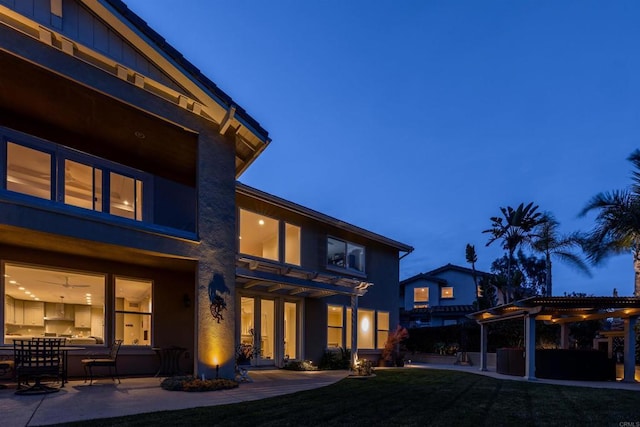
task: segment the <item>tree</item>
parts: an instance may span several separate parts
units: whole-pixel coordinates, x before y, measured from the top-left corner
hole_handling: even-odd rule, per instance
[[[526,298],[541,294],[545,287],[545,266],[544,259],[533,256],[528,256],[520,249],[516,255],[510,261],[506,254],[493,262],[491,266],[492,278],[492,283],[504,296],[508,275],[511,274],[511,288],[510,292],[515,300]]]
[[[502,217],[491,217],[491,228],[482,232],[492,234],[486,245],[487,246],[498,240],[502,240],[502,247],[508,252],[507,263],[508,261],[506,282],[505,303],[510,302],[512,295],[512,281],[513,277],[512,273],[511,264],[515,251],[522,245],[530,242],[534,228],[537,227],[541,220],[541,213],[537,212],[538,206],[532,202],[525,206],[522,202],[515,210],[509,206],[507,208],[501,207]]]
[[[530,245],[533,251],[542,254],[545,259],[545,268],[546,274],[544,295],[548,296],[552,296],[552,256],[557,258],[571,265],[588,276],[592,276],[588,267],[581,257],[572,251],[573,248],[581,247],[583,243],[583,237],[578,233],[574,233],[567,235],[561,235],[558,229],[559,223],[550,212],[542,215],[541,223],[536,228]]]
[[[477,273],[475,268],[475,264],[477,261],[477,255],[475,250],[475,246],[467,243],[466,248],[466,262],[471,264],[472,270],[472,274],[475,286],[476,302],[476,308],[479,309],[479,297],[478,290],[479,290],[477,277]]]
[[[579,214],[583,216],[592,211],[597,211],[594,228],[588,234],[584,246],[585,251],[588,255],[588,259],[596,265],[609,256],[631,252],[633,259],[633,265],[635,273],[634,296],[640,296],[640,150],[636,150],[627,158],[633,165],[635,169],[632,173],[632,183],[631,188],[600,193],[593,197]]]

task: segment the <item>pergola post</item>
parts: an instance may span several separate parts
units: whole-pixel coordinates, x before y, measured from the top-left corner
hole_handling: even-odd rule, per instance
[[[565,322],[560,324],[560,349],[569,349],[569,335],[570,331],[569,324]]]
[[[358,302],[358,296],[354,294],[355,295],[351,295],[351,369],[354,369],[357,359],[357,350],[358,352],[357,344],[357,340],[358,334],[357,330]]]
[[[536,329],[535,325],[536,319],[534,314],[526,314],[524,318],[525,320],[525,374],[524,378],[528,380],[535,380],[535,355],[536,333]]]
[[[481,322],[480,327],[481,331],[480,352],[480,371],[487,371],[487,355],[488,333],[488,325]]]
[[[635,356],[636,340],[635,327],[637,319],[637,316],[631,316],[624,319],[624,373],[622,381],[625,382],[635,382]]]

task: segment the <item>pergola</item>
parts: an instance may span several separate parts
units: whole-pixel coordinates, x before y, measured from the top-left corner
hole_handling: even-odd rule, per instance
[[[473,313],[467,316],[477,321],[481,327],[481,365],[480,370],[487,371],[487,356],[488,324],[494,322],[517,318],[523,318],[525,327],[525,378],[531,380],[535,379],[535,361],[536,321],[543,321],[560,324],[561,331],[560,348],[567,349],[569,342],[569,323],[608,318],[619,318],[624,320],[624,375],[622,381],[627,382],[635,382],[635,346],[636,340],[635,327],[640,311],[640,297],[541,297],[537,296]]]

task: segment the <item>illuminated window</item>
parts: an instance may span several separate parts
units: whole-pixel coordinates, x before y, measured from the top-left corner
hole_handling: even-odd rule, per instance
[[[414,308],[427,308],[429,299],[429,288],[425,287],[420,288],[414,288]]]
[[[342,337],[343,325],[343,307],[330,305],[328,307],[327,322],[328,326],[327,337],[327,347],[343,347]]]
[[[357,345],[359,349],[375,349],[374,340],[376,333],[376,327],[374,323],[374,316],[375,312],[373,310],[359,309],[357,312],[357,326],[358,330]],[[347,307],[347,347],[351,349],[351,322],[352,310]]]
[[[29,195],[45,199],[52,199],[52,158],[51,154],[30,148],[11,142],[7,142],[7,155],[6,174],[7,190]]]
[[[152,296],[152,281],[134,279],[116,278],[116,287],[115,326],[115,338],[123,340],[123,345],[151,345]]]
[[[15,264],[6,262],[4,274],[4,344],[12,344],[11,337],[20,336],[41,336],[64,337],[70,345],[80,345],[103,344],[105,333],[104,329],[105,319],[105,296],[106,284],[105,275],[86,272],[60,270],[30,265]]]
[[[482,287],[479,284],[477,287],[477,297],[482,298],[484,294]]]
[[[110,208],[109,212],[114,215],[137,220],[142,220],[142,181],[113,172],[110,172]]]
[[[6,145],[7,154],[6,171],[6,190],[54,201],[81,208],[110,214],[139,221],[143,221],[143,192],[144,182],[149,177],[141,172],[58,145],[39,141],[38,145],[51,150],[47,152],[8,141]],[[109,193],[105,192],[106,186],[109,188]]]
[[[355,270],[359,272],[365,272],[365,247],[330,237],[327,238],[327,264],[331,266]]]
[[[285,222],[283,226],[284,236],[280,236],[281,230],[279,220],[243,209],[239,209],[239,252],[244,254],[276,261],[281,261],[289,264],[300,265],[301,261],[300,255],[301,251],[301,227],[291,224]],[[280,243],[282,240],[284,248],[283,259],[280,258]]]
[[[285,263],[301,266],[300,255],[301,250],[300,246],[301,232],[301,228],[297,226],[287,223],[285,223]]]
[[[71,205],[91,210],[102,211],[102,170],[94,167],[71,160],[65,159],[64,192],[65,196],[64,200],[65,204]]]
[[[387,340],[389,333],[389,312],[379,311],[377,314],[377,349],[383,349]]]
[[[279,260],[278,251],[278,221],[272,218],[242,209],[240,209],[239,228],[240,235],[239,246],[240,253],[273,260]]]
[[[453,288],[454,287],[442,287],[441,290],[441,298],[452,298],[454,297]]]

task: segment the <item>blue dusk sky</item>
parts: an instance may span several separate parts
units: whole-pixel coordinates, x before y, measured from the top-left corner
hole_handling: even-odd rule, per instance
[[[239,179],[246,184],[415,247],[415,251],[401,261],[401,279],[451,263],[465,266],[465,244],[475,244],[479,259],[477,268],[488,272],[491,262],[503,253],[498,242],[486,248],[491,216],[500,215],[499,207],[533,202],[556,216],[564,233],[592,228],[594,215],[578,218],[580,211],[597,192],[625,188],[631,183],[628,155],[640,145],[640,1],[538,0],[534,1],[392,0],[231,0],[125,0],[127,5],[229,95],[270,133],[272,144]],[[615,286],[622,297],[634,292],[631,254],[611,258],[602,266],[594,268],[591,279],[558,262],[554,263],[554,293],[577,292],[610,296]]]

